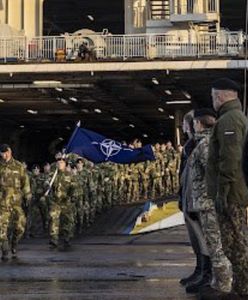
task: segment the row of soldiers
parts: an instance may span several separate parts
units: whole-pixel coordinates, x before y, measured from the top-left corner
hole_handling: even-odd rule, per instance
[[[156,160],[135,164],[125,165],[110,163],[111,162],[96,165],[75,155],[68,155],[66,167],[66,173],[71,175],[74,189],[73,194],[73,212],[77,233],[81,233],[83,229],[93,223],[97,215],[115,205],[130,203],[171,195],[176,193],[178,189],[178,174],[181,152],[180,154],[181,147],[176,152],[170,141],[166,144],[154,144],[154,151]],[[52,195],[45,198],[44,196],[56,167],[56,163],[45,163],[42,171],[38,165],[34,165],[31,172],[29,174],[32,192],[32,202],[28,212],[27,235],[32,234],[36,231],[34,219],[35,221],[38,212],[41,216],[44,231],[47,231],[49,222],[49,205]],[[138,148],[143,145],[137,139],[133,144],[129,145],[134,148]],[[61,159],[62,153],[57,153],[55,157],[58,162]]]

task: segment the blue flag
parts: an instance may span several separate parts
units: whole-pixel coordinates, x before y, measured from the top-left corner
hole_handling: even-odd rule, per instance
[[[91,161],[95,163],[101,163],[110,161],[116,163],[123,164],[136,163],[145,161],[150,160],[155,160],[155,158],[151,145],[147,145],[141,148],[133,149],[123,145],[120,143],[111,139],[105,137],[92,131],[84,129],[77,127],[74,132],[66,148],[66,152],[68,153],[72,152]]]

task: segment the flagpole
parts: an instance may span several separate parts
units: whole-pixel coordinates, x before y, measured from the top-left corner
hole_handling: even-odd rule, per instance
[[[70,146],[77,132],[81,125],[81,121],[78,121],[78,122],[74,131],[66,147],[66,149],[64,149],[62,156],[63,160],[65,158],[67,153],[68,149]],[[44,196],[48,196],[50,192],[56,178],[58,174],[58,169],[56,166],[56,169],[54,173],[52,178],[49,183],[49,186]]]

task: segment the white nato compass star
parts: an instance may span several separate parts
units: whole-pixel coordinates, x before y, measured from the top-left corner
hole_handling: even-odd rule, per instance
[[[105,160],[107,161],[110,157],[117,155],[121,150],[128,151],[133,151],[133,149],[126,149],[122,147],[121,143],[115,141],[110,139],[104,139],[101,143],[97,142],[92,142],[92,144],[96,145],[100,145],[100,149],[102,153],[106,156]]]

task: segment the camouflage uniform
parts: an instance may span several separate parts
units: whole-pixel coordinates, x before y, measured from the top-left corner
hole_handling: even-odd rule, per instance
[[[160,197],[163,193],[162,180],[161,163],[162,157],[160,153],[159,152],[155,152],[156,158],[156,160],[151,162],[150,165],[151,166],[150,171],[152,183],[151,190],[151,198],[153,199],[159,196]]]
[[[32,199],[30,208],[28,213],[27,220],[27,232],[28,234],[31,228],[32,232],[35,229],[33,228],[36,223],[35,221],[38,215],[40,215],[42,221],[43,229],[45,232],[48,228],[49,219],[48,216],[48,204],[44,196],[47,186],[48,186],[47,181],[49,182],[51,177],[48,178],[46,174],[37,174],[37,175],[32,173],[30,176],[30,180],[32,193]]]
[[[103,178],[103,207],[104,209],[108,209],[111,208],[112,204],[113,192],[113,185],[114,171],[113,166],[112,164],[108,162],[101,165],[102,174]]]
[[[46,199],[44,196],[46,192],[49,187],[49,184],[52,178],[53,174],[54,173],[48,172],[44,172],[39,175],[37,187],[38,205],[42,219],[43,226],[44,230],[48,231],[47,230],[49,225],[49,207],[50,197],[52,196],[48,195]]]
[[[90,190],[88,182],[88,178],[90,175],[90,174],[86,166],[80,171],[78,171],[78,175],[80,179],[80,184],[82,185],[82,189],[83,193],[82,194],[82,199],[80,196],[80,199],[78,203],[78,216],[80,219],[80,226],[82,225],[86,225],[86,227],[88,227],[90,223]]]
[[[148,199],[149,192],[150,174],[150,162],[149,161],[142,163],[143,170],[142,168],[141,172],[141,195],[144,200]]]
[[[130,185],[129,184],[130,191],[129,189],[130,201],[128,202],[137,202],[139,199],[139,180],[140,168],[140,164],[131,164],[129,168],[130,174],[129,172],[130,180],[132,181]]]
[[[25,231],[26,219],[24,212],[22,208],[23,202],[23,198],[26,200],[31,198],[31,192],[29,179],[27,173],[24,168],[23,164],[11,157],[11,160],[7,162],[1,161],[0,164],[0,240],[1,248],[8,240],[8,230],[11,224],[12,232],[12,246],[16,246],[19,241],[22,237]]]
[[[200,223],[209,252],[212,265],[213,280],[212,281],[212,287],[222,292],[231,293],[232,285],[232,266],[229,260],[224,253],[222,245],[220,229],[216,212],[213,200],[207,196],[206,177],[206,171],[208,155],[208,149],[210,134],[210,130],[206,130],[201,133],[195,134],[195,139],[198,143],[192,154],[192,158],[191,162],[192,166],[192,196],[193,210],[199,212]]]
[[[97,208],[97,203],[98,199],[97,195],[98,181],[99,171],[98,167],[94,166],[93,163],[91,163],[89,169],[88,183],[89,189],[89,196],[90,214],[90,223],[93,223],[95,220]]]
[[[132,169],[131,165],[126,165],[125,172],[126,170],[125,175],[125,179],[127,192],[126,195],[126,201],[124,202],[128,203],[131,203],[132,201],[132,194],[133,186],[132,173]]]
[[[171,183],[171,193],[174,194],[177,192],[178,192],[178,175],[177,171],[178,169],[177,162],[176,151],[172,148],[167,151],[168,159],[168,163],[167,167],[169,170],[170,177]]]
[[[83,189],[83,182],[81,181],[81,177],[79,173],[77,173],[72,175],[73,181],[75,186],[74,193],[74,200],[75,198],[74,207],[74,216],[77,234],[81,234],[83,229],[84,213],[84,207],[83,198],[84,194]]]
[[[118,168],[118,164],[112,164],[113,172],[113,195],[112,197],[113,201],[113,205],[117,205],[120,204],[119,185],[118,187],[119,179]]]
[[[118,170],[119,174],[118,179],[118,193],[120,198],[120,202],[122,203],[126,202],[127,188],[127,184],[126,177],[128,165],[124,165],[120,164],[119,166],[118,164]]]
[[[50,243],[54,245],[58,245],[59,234],[60,232],[65,242],[68,242],[73,237],[74,225],[73,205],[72,203],[74,199],[75,195],[75,187],[73,183],[73,180],[71,175],[67,173],[62,171],[58,171],[58,174],[54,182],[52,189],[52,195],[49,213],[50,221],[50,226],[49,230],[50,236]]]
[[[167,150],[162,150],[164,151],[161,151],[162,160],[161,161],[161,165],[162,183],[164,191],[164,195],[168,195],[171,194],[171,182],[170,173],[168,167],[168,157]]]

